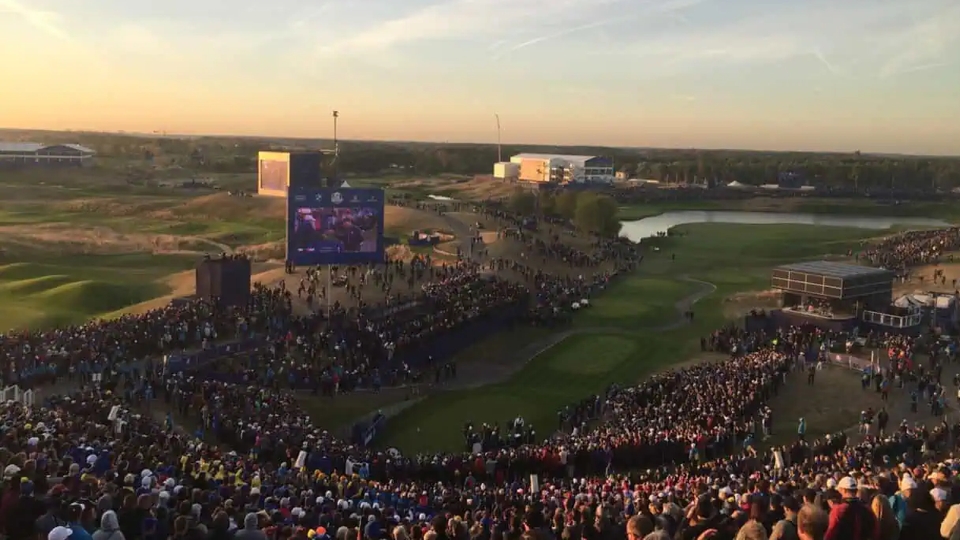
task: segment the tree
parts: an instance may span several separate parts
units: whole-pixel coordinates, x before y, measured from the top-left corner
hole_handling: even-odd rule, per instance
[[[577,193],[569,190],[566,190],[556,197],[555,204],[555,210],[557,214],[568,219],[574,219],[576,215],[578,203],[578,198]]]
[[[608,237],[614,237],[619,233],[620,225],[617,215],[618,208],[615,200],[608,196],[583,191],[577,198],[575,217],[575,223],[578,228]]]
[[[550,192],[541,192],[539,195],[540,204],[539,205],[539,213],[545,216],[557,214],[556,207],[556,198],[554,194]]]
[[[536,195],[529,191],[519,188],[511,195],[508,204],[510,210],[521,215],[527,216],[532,215],[536,212]]]

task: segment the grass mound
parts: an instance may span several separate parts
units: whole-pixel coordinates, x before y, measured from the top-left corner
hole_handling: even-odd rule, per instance
[[[48,275],[35,278],[0,282],[0,292],[9,294],[26,295],[41,293],[54,288],[71,283],[73,281],[69,276],[63,275]]]
[[[33,279],[45,273],[39,264],[21,262],[19,263],[12,263],[4,265],[0,265],[0,281],[5,281],[26,280]]]
[[[138,303],[157,295],[157,290],[153,287],[134,286],[129,284],[118,284],[92,280],[85,280],[68,283],[31,295],[32,300],[51,304],[58,311],[95,314],[113,311],[129,305]]]

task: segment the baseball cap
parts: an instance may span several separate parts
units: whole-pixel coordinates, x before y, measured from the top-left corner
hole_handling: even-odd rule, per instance
[[[847,477],[843,477],[837,485],[837,488],[843,490],[857,490],[857,483],[855,479],[849,476],[845,476]]]
[[[900,482],[899,486],[901,491],[916,489],[918,487],[916,482],[912,477],[908,475],[904,475]]]
[[[48,533],[48,540],[65,540],[72,535],[73,531],[69,528],[62,526],[57,526]]]

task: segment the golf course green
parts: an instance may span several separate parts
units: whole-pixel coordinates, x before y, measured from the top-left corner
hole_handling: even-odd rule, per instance
[[[722,301],[734,293],[768,289],[770,268],[776,264],[857,250],[862,240],[879,235],[877,231],[831,227],[786,225],[764,226],[718,224],[699,224],[678,227],[670,237],[648,241],[660,250],[649,253],[638,272],[615,283],[579,315],[567,338],[521,365],[507,380],[469,389],[453,389],[430,395],[388,421],[380,438],[381,444],[405,449],[405,453],[456,450],[464,447],[461,432],[464,422],[505,422],[521,414],[543,437],[552,433],[557,426],[557,412],[564,406],[603,391],[612,384],[630,385],[647,375],[696,358],[699,353],[699,338],[724,324]],[[680,317],[674,306],[691,295],[706,294],[693,306],[694,322],[666,329]],[[685,277],[710,283],[717,288],[710,292]]]

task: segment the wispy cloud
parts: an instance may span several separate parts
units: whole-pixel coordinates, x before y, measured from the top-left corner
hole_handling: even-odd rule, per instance
[[[926,19],[916,22],[904,31],[892,34],[886,41],[886,49],[891,52],[881,67],[879,73],[880,77],[884,78],[936,68],[946,64],[944,58],[951,52],[955,53],[960,43],[960,4],[943,10]]]
[[[823,53],[819,48],[815,48],[812,53],[815,58],[831,73],[835,75],[843,75],[842,71],[828,60]]]
[[[638,37],[628,45],[613,51],[600,51],[595,54],[624,54],[644,61],[644,73],[651,77],[752,64],[786,65],[791,59],[814,58],[833,76],[850,76],[853,70],[876,70],[888,76],[922,65],[933,65],[944,60],[960,37],[960,8],[954,0],[920,0],[912,2],[864,0],[811,0],[807,2],[772,7],[758,12],[752,3],[738,2],[731,4],[731,15],[713,13],[714,17],[687,17],[691,24],[672,29],[653,27],[637,33]],[[924,14],[924,22],[904,32],[904,22],[917,12]]]
[[[704,2],[703,0],[466,0],[446,0],[410,13],[376,23],[332,43],[323,43],[317,49],[322,55],[365,54],[388,51],[397,46],[430,40],[453,39],[493,39],[492,49],[505,48],[509,36],[524,33],[542,33],[509,48],[516,50],[547,40],[605,24],[597,22],[598,17],[613,10],[636,13],[638,8],[653,11],[663,9],[675,9]],[[555,30],[569,25],[577,25],[572,29]]]
[[[29,24],[35,28],[55,38],[66,41],[72,41],[71,36],[59,26],[60,17],[58,13],[50,11],[46,11],[33,9],[22,4],[17,0],[0,0],[0,12],[5,12],[12,13],[21,17]]]
[[[535,37],[516,44],[505,49],[501,48],[493,58],[496,60],[527,47],[587,30],[599,28],[612,24],[616,20],[606,20],[586,24]]]

